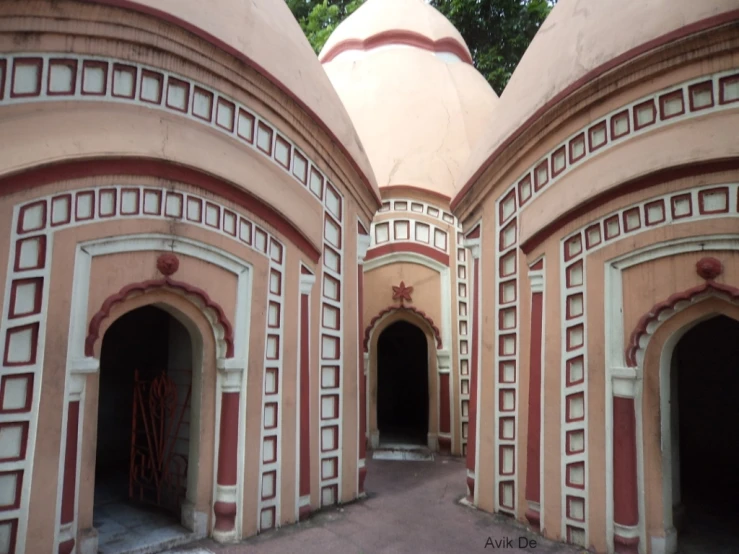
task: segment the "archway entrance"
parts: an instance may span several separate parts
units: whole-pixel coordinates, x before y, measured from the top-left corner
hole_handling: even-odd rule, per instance
[[[684,335],[674,349],[672,360],[672,390],[671,425],[678,427],[672,431],[673,441],[672,447],[674,524],[678,531],[678,552],[685,554],[708,552],[715,554],[739,552],[739,531],[736,525],[739,517],[739,402],[739,322],[725,316],[718,316],[699,324]]]
[[[377,391],[377,419],[381,445],[404,444],[413,444],[426,445],[429,427],[429,396],[427,339],[423,331],[414,325],[404,321],[399,321],[390,325],[383,331],[378,340],[377,371],[378,376]]]
[[[193,344],[188,330],[166,311],[153,306],[144,306],[127,313],[113,323],[103,337],[100,362],[93,526],[97,529],[99,553],[106,554],[141,551],[161,542],[176,541],[190,532],[179,526],[181,506],[186,497],[188,480],[188,460],[190,452],[190,404],[193,381]]]

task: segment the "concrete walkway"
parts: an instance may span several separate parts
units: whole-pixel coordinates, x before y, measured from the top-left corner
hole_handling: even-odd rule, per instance
[[[496,552],[529,552],[537,554],[579,554],[582,550],[544,540],[500,516],[493,516],[458,504],[465,491],[465,465],[462,459],[436,456],[435,461],[425,462],[367,460],[368,472],[366,487],[368,498],[352,504],[319,512],[307,521],[262,534],[238,544],[225,546],[206,540],[172,552],[228,554],[256,553],[261,554],[317,554],[330,553],[353,554],[390,554]],[[536,546],[532,547],[531,539],[536,541]]]

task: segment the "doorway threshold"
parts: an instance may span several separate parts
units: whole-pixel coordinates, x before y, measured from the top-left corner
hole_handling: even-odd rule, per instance
[[[400,450],[392,450],[378,449],[373,452],[372,459],[377,460],[408,461],[427,461],[432,462],[434,461],[434,457],[432,453],[428,453]]]
[[[434,456],[432,451],[426,446],[417,444],[397,442],[382,442],[372,453],[372,459],[379,460],[410,461],[434,461]]]
[[[201,534],[195,533],[183,527],[172,517],[123,502],[114,502],[101,507],[95,510],[95,527],[98,533],[98,554],[156,554],[204,538]]]

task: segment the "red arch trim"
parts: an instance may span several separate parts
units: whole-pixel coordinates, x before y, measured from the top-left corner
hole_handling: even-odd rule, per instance
[[[364,352],[368,352],[369,344],[370,334],[375,325],[381,318],[390,313],[398,311],[399,312],[408,312],[413,313],[419,316],[428,323],[434,335],[438,349],[442,349],[442,341],[440,331],[431,318],[426,313],[411,306],[389,306],[381,311],[373,318],[365,329],[363,342]]]
[[[709,281],[703,284],[672,295],[664,301],[654,305],[651,310],[642,316],[637,325],[631,334],[626,352],[626,359],[628,367],[637,367],[637,361],[636,356],[640,347],[639,342],[642,336],[647,334],[647,328],[650,323],[657,320],[661,312],[674,308],[676,304],[682,301],[688,301],[697,296],[706,292],[713,292],[724,296],[728,296],[731,300],[739,300],[739,288]]]
[[[321,57],[321,63],[327,63],[343,52],[351,50],[368,50],[387,45],[407,45],[439,53],[444,52],[453,54],[468,64],[473,64],[473,60],[466,48],[455,39],[450,37],[434,40],[415,32],[404,30],[388,30],[364,39],[350,39],[339,42]]]
[[[0,196],[10,194],[33,187],[40,186],[64,180],[110,175],[125,175],[155,177],[176,181],[194,186],[213,193],[240,206],[264,221],[296,246],[313,262],[317,263],[322,253],[288,220],[278,211],[237,186],[193,168],[173,164],[162,160],[137,158],[133,159],[120,158],[118,159],[87,159],[62,162],[33,168],[25,171],[0,178]]]
[[[197,296],[202,300],[206,308],[210,309],[216,313],[218,321],[224,332],[223,340],[226,344],[226,357],[231,359],[234,355],[234,346],[233,329],[220,305],[211,299],[207,293],[200,288],[169,278],[150,280],[125,286],[117,293],[110,296],[105,300],[100,309],[92,318],[89,325],[88,332],[85,342],[85,356],[94,356],[94,345],[99,337],[100,327],[102,323],[109,315],[113,307],[127,298],[134,292],[145,292],[153,289],[168,288],[179,290],[188,294]]]

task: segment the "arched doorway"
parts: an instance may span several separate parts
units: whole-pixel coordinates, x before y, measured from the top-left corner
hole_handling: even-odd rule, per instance
[[[386,328],[381,334],[378,340],[377,369],[377,419],[381,445],[404,444],[413,444],[426,445],[429,428],[429,395],[427,338],[421,329],[407,321],[397,321]]]
[[[678,552],[685,554],[708,552],[719,554],[739,551],[739,532],[736,526],[739,514],[739,405],[739,321],[720,315],[702,322],[685,333],[673,350],[671,362],[671,404],[670,409],[672,444],[672,493],[674,526],[678,531]]]
[[[166,311],[153,305],[147,305],[130,311],[111,324],[103,338],[100,357],[93,525],[97,530],[99,551],[106,554],[131,551],[166,538],[177,539],[190,532],[179,526],[180,510],[187,497],[191,425],[190,421],[193,378],[193,340],[186,327]]]

